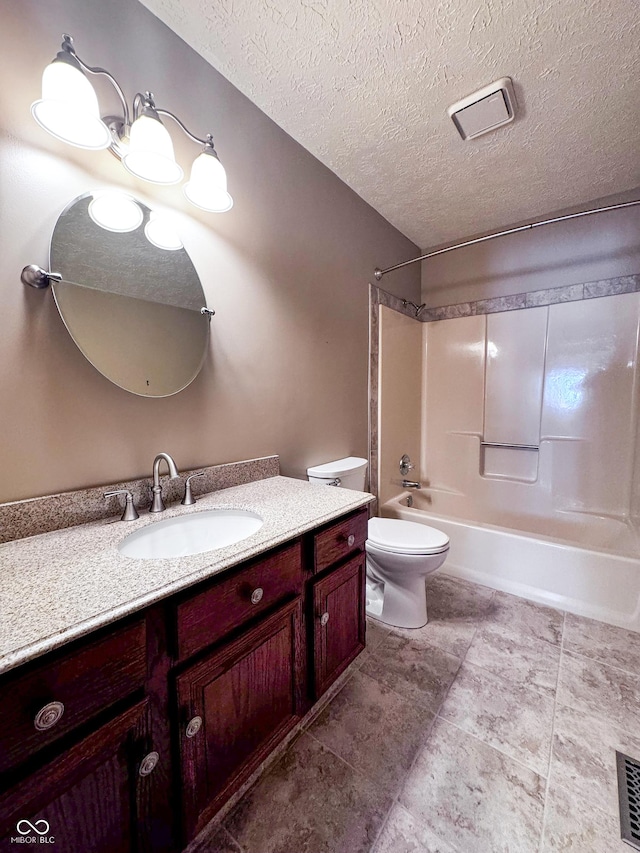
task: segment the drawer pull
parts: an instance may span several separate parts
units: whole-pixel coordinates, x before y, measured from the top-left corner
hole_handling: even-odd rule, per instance
[[[157,751],[152,751],[145,756],[140,763],[139,774],[141,777],[145,777],[151,774],[157,765],[159,760],[159,755]]]
[[[262,588],[258,587],[251,594],[250,600],[253,605],[260,603],[263,597],[264,593]]]
[[[186,737],[191,738],[195,737],[200,730],[202,726],[203,721],[201,716],[194,716],[189,722],[186,727]]]
[[[355,543],[355,536],[352,534],[348,536],[347,543],[349,547],[352,547]]]
[[[64,704],[57,701],[49,703],[39,710],[34,719],[34,725],[37,731],[45,731],[50,729],[58,723],[64,714]]]
[[[324,612],[320,617],[320,622],[322,626],[326,626],[329,620],[330,616],[329,612]]]

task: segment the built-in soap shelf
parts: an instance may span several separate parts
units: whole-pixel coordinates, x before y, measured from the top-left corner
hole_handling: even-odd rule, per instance
[[[539,451],[539,445],[518,444],[510,443],[488,442],[480,442],[481,447],[488,447],[505,448],[518,450],[535,451]]]
[[[536,483],[538,475],[539,445],[480,441],[480,473],[482,477],[528,483]]]

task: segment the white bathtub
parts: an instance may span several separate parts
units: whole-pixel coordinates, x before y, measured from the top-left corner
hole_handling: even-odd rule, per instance
[[[640,632],[640,559],[601,550],[588,549],[573,543],[545,536],[533,535],[496,526],[436,515],[422,509],[406,507],[407,492],[382,505],[381,515],[419,522],[442,530],[450,537],[450,551],[446,562],[439,571],[574,613]]]

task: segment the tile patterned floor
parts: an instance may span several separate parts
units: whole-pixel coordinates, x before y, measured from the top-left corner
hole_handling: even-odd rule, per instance
[[[359,657],[341,691],[217,827],[212,825],[192,849],[198,853],[556,853],[623,853],[629,849],[619,838],[615,748],[640,758],[640,635],[568,614],[444,575],[434,575],[428,581],[429,625],[416,631],[404,631],[369,622],[367,650]]]

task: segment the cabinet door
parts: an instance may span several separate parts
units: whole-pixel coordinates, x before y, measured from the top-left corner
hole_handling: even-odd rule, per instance
[[[301,626],[302,606],[299,597],[234,640],[224,645],[177,677],[176,682],[180,724],[179,736],[182,770],[185,836],[191,839],[217,811],[239,785],[254,771],[285,733],[298,721],[302,704],[301,687],[304,668],[304,650]]]
[[[150,776],[140,776],[141,760],[149,750],[146,700],[118,716],[44,767],[0,796],[0,851],[16,851],[17,843],[50,844],[48,849],[81,853],[130,853],[151,850],[149,830]]]
[[[315,699],[319,698],[329,686],[365,647],[365,554],[360,554],[344,565],[316,581],[313,587],[313,616],[312,623],[314,658],[314,681]]]

